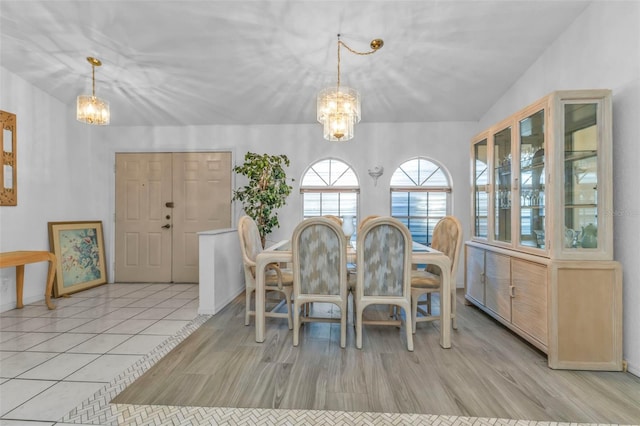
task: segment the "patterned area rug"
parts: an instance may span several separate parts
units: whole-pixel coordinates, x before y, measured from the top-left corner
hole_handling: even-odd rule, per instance
[[[64,417],[60,422],[92,425],[301,425],[443,425],[563,425],[563,423],[487,418],[417,414],[358,412],[239,408],[169,406],[118,404],[110,404],[111,400],[167,354],[194,331],[207,321],[212,316],[200,315],[174,336],[162,343],[141,360],[122,373],[110,383]]]

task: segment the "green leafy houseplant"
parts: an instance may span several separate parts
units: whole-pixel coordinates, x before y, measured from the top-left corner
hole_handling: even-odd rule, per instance
[[[280,226],[276,210],[285,205],[287,196],[292,192],[292,186],[288,185],[284,166],[290,166],[290,161],[286,155],[271,155],[265,154],[261,155],[247,151],[244,158],[244,164],[233,167],[234,172],[246,176],[249,181],[247,185],[234,191],[232,201],[241,201],[246,214],[255,220],[261,237],[263,248],[266,242],[266,236],[275,228]]]

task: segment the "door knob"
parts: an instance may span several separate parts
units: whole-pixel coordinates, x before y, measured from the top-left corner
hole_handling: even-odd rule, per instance
[[[169,224],[165,224],[165,225],[160,228],[168,229],[172,226]]]

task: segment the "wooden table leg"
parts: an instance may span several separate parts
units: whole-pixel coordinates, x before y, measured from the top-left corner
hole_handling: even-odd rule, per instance
[[[24,271],[25,265],[16,265],[16,293],[17,297],[16,302],[16,308],[20,309],[23,308],[23,291],[24,275]]]
[[[16,308],[19,309],[23,308],[23,292],[25,269],[25,264],[47,261],[49,262],[49,266],[45,292],[45,299],[48,309],[55,310],[55,306],[51,300],[53,283],[57,267],[56,256],[52,253],[44,251],[14,251],[10,252],[4,252],[0,253],[0,268],[11,267],[16,267]]]
[[[51,253],[49,260],[49,267],[48,272],[47,283],[45,291],[45,301],[48,309],[52,310],[57,307],[52,303],[51,298],[53,287],[53,283],[56,271],[56,261],[55,256]]]

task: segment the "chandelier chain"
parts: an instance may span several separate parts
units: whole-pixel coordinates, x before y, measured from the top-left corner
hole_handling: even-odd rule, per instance
[[[342,45],[352,53],[363,56],[368,55],[375,53],[378,49],[373,49],[369,51],[363,52],[357,51],[353,49],[346,44],[340,40],[337,42]]]
[[[96,65],[92,64],[92,95],[95,99],[95,66]]]
[[[341,79],[340,78],[341,52],[340,48],[343,46],[350,52],[357,55],[363,56],[370,55],[376,52],[379,49],[373,49],[369,51],[361,52],[362,51],[357,51],[349,46],[340,39],[340,34],[338,34],[337,51],[337,87],[339,91]]]

